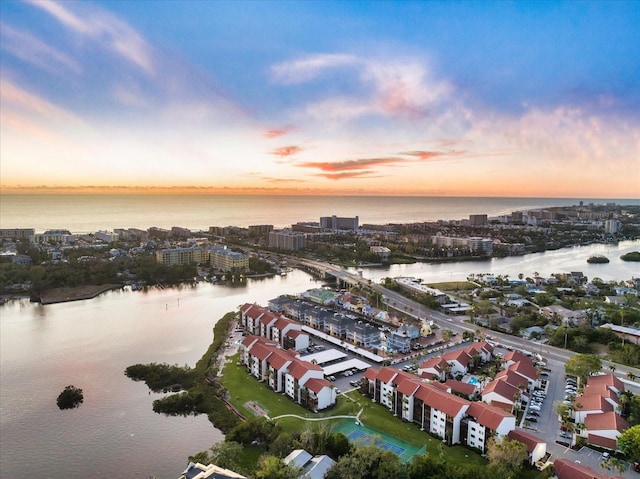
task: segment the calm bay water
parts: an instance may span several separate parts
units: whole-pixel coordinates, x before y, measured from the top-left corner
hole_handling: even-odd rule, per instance
[[[124,376],[125,367],[137,363],[162,362],[194,365],[211,342],[213,325],[222,316],[245,302],[266,304],[268,300],[285,293],[297,294],[314,284],[306,273],[295,271],[284,277],[249,281],[245,287],[230,287],[201,284],[195,287],[137,292],[113,291],[92,300],[41,306],[24,300],[14,301],[0,307],[0,367],[2,374],[0,393],[0,478],[34,477],[78,479],[91,478],[146,478],[153,475],[161,479],[177,478],[186,465],[188,456],[208,448],[224,438],[204,416],[183,418],[158,415],[152,411],[152,401],[162,395],[150,394],[144,383],[136,383]],[[69,383],[82,388],[85,396],[84,403],[76,410],[62,411],[57,408],[56,397]]]
[[[383,224],[469,218],[469,214],[486,214],[493,216],[510,213],[514,211],[542,207],[576,205],[580,202],[602,204],[609,202],[640,205],[640,199],[629,200],[525,198],[403,197],[262,196],[168,195],[30,195],[0,194],[0,228],[34,228],[39,232],[49,229],[65,228],[75,233],[82,233],[131,227],[145,229],[152,226],[167,228],[174,226],[207,230],[209,226],[245,226],[259,224],[272,224],[277,227],[285,227],[300,221],[318,221],[321,216],[359,217],[360,223]]]
[[[185,466],[188,455],[202,451],[223,437],[204,417],[172,418],[152,413],[152,402],[159,395],[149,394],[146,385],[130,381],[122,372],[133,363],[162,362],[193,365],[211,343],[213,326],[220,317],[245,302],[263,303],[283,293],[296,294],[316,285],[304,272],[294,271],[286,276],[250,281],[243,288],[204,284],[194,287],[137,292],[113,291],[92,300],[43,306],[20,300],[0,306],[0,477],[143,478],[154,475],[161,479],[176,478]],[[283,226],[299,221],[317,221],[321,215],[360,216],[360,223],[382,223],[462,218],[474,213],[500,214],[519,209],[577,204],[579,200],[522,199],[276,197],[127,197],[29,196],[0,195],[0,227],[32,227],[39,231],[50,228],[67,228],[74,232],[88,232],[119,227],[180,226],[204,229],[211,225],[273,224]],[[376,280],[384,277],[415,276],[432,282],[466,278],[470,273],[509,274],[513,279],[520,273],[529,276],[536,272],[546,276],[557,272],[582,271],[590,278],[623,280],[640,274],[636,264],[620,262],[619,254],[640,249],[640,241],[609,245],[595,245],[475,263],[416,264],[364,269],[364,276]],[[54,401],[58,394],[68,383],[83,388],[86,400],[77,411],[59,411]],[[597,253],[608,255],[612,262],[604,265],[588,265],[585,258]],[[625,204],[638,204],[638,200],[605,200]]]

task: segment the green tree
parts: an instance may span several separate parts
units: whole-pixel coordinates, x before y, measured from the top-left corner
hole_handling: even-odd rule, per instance
[[[72,385],[69,385],[61,392],[57,399],[57,404],[60,409],[71,409],[79,407],[82,402],[84,398],[82,389],[76,387]]]
[[[503,473],[503,477],[510,478],[517,477],[517,472],[522,468],[523,464],[527,457],[526,445],[518,441],[505,439],[498,443],[493,437],[489,439],[487,446],[487,454],[490,464]]]
[[[401,479],[408,479],[408,468],[401,462],[397,456],[389,451],[384,451],[373,445],[356,445],[349,454],[342,456],[335,465],[328,470],[325,475],[325,479],[384,479],[388,478]]]
[[[618,438],[618,446],[623,453],[634,461],[640,460],[640,425],[635,425],[622,433]]]
[[[220,467],[234,470],[238,469],[240,465],[240,461],[243,451],[242,445],[233,441],[222,441],[212,445],[208,451],[203,451],[195,455],[188,458],[190,462],[198,462],[205,465],[214,464]]]
[[[264,455],[259,460],[257,469],[253,476],[256,479],[296,479],[300,471],[299,468],[286,464],[278,457],[270,455]]]
[[[582,383],[586,382],[586,378],[590,375],[601,370],[602,366],[602,361],[598,356],[587,354],[577,354],[566,361],[565,366],[565,370],[567,374],[579,377]]]

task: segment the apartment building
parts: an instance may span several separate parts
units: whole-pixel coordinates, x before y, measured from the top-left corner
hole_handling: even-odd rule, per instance
[[[419,425],[421,429],[439,437],[449,445],[470,442],[472,446],[484,450],[489,437],[496,436],[502,437],[515,427],[515,417],[497,408],[464,399],[448,392],[448,387],[439,383],[425,383],[417,376],[390,368],[373,369],[369,367],[364,376],[364,391],[374,401],[386,407],[396,416]]]
[[[269,242],[269,247],[277,249],[295,251],[303,250],[306,245],[306,238],[305,234],[288,230],[280,230],[276,231],[270,231],[268,236]]]
[[[34,241],[35,233],[35,229],[31,228],[12,228],[8,229],[2,228],[4,229],[0,229],[0,238],[4,238],[14,240],[14,241],[25,240],[30,242]]]
[[[226,272],[243,273],[249,271],[249,256],[243,253],[233,251],[223,247],[214,247],[209,250],[209,260],[211,265],[214,269]]]
[[[282,392],[296,403],[313,411],[319,411],[335,405],[336,400],[336,391],[332,383],[325,379],[323,369],[318,365],[301,359],[292,351],[286,351],[279,348],[275,342],[256,336],[246,336],[241,343],[241,360],[250,374],[260,381],[265,382],[274,392]]]
[[[166,266],[170,266],[188,264],[197,264],[206,263],[209,259],[209,255],[208,251],[200,247],[192,247],[190,248],[169,248],[156,251],[156,261]]]
[[[342,230],[346,230],[357,231],[359,227],[359,216],[351,217],[338,217],[335,215],[332,216],[320,217],[320,227],[323,229],[328,229],[334,231]]]

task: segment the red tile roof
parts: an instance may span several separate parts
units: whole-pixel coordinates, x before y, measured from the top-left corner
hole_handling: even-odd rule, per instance
[[[307,361],[294,360],[289,367],[289,374],[298,380],[302,378],[311,368],[307,367],[313,365]]]
[[[612,374],[604,374],[606,375],[589,376],[587,379],[587,386],[595,386],[602,385],[611,386],[615,387],[618,391],[624,391],[624,385],[622,381],[618,378]]]
[[[464,394],[468,396],[473,394],[476,391],[476,387],[474,385],[460,381],[449,379],[443,384],[448,386],[452,391],[458,392]]]
[[[323,388],[332,386],[330,382],[325,379],[321,378],[312,378],[305,382],[304,386],[308,389],[312,391],[317,395]]]
[[[434,357],[427,360],[422,363],[419,367],[419,369],[434,369],[438,371],[442,371],[449,364],[441,357]]]
[[[364,376],[365,378],[369,380],[375,380],[379,371],[373,368],[369,368],[365,371]]]
[[[274,325],[277,329],[281,331],[285,329],[286,326],[293,324],[297,324],[296,322],[287,318],[283,316],[280,316]]]
[[[531,362],[530,358],[519,351],[511,351],[505,355],[504,358],[505,362],[517,362],[525,360]]]
[[[297,338],[298,336],[302,334],[306,334],[299,330],[291,330],[286,333],[286,337],[293,339]]]
[[[414,394],[420,386],[419,381],[405,380],[401,381],[397,388],[398,392],[403,394],[406,396],[413,396]]]
[[[609,479],[608,475],[601,474],[590,467],[584,466],[568,459],[556,459],[554,462],[554,468],[559,479]]]
[[[528,453],[532,453],[538,444],[547,443],[544,440],[537,437],[532,434],[521,429],[514,429],[508,433],[508,438],[511,440],[517,440],[525,445]]]
[[[607,430],[616,430],[621,432],[629,428],[628,422],[618,414],[612,411],[600,413],[588,414],[585,419],[584,422],[586,429],[591,432]]]
[[[423,402],[431,407],[443,412],[448,416],[453,417],[457,416],[461,411],[471,404],[469,401],[441,390],[436,386],[429,384],[421,384],[420,387],[414,396],[422,400]]]
[[[294,359],[288,354],[280,350],[274,350],[272,355],[268,358],[267,362],[275,369],[279,371],[289,362]]]
[[[522,376],[511,370],[507,369],[500,372],[496,374],[495,379],[499,379],[519,389],[528,387],[528,382]]]
[[[521,375],[533,381],[538,379],[539,375],[538,371],[533,365],[530,360],[525,361],[519,361],[509,366],[508,369]]]
[[[466,412],[470,416],[474,418],[476,422],[494,431],[497,430],[501,423],[508,418],[515,418],[512,414],[506,412],[499,408],[493,407],[485,403],[479,402],[472,402]]]
[[[588,443],[592,444],[606,448],[612,450],[616,450],[617,446],[617,440],[610,438],[589,433],[588,436]]]
[[[266,326],[267,326],[274,321],[278,319],[278,316],[274,314],[269,311],[265,310],[263,315],[259,318],[260,322]]]
[[[450,351],[441,356],[447,361],[457,361],[462,365],[466,367],[470,363],[471,359],[470,355],[466,351],[462,350],[456,350]]]
[[[595,411],[608,412],[614,410],[613,406],[603,397],[598,395],[591,395],[587,396],[580,396],[576,397],[573,403],[574,407],[577,412],[582,410],[585,411]],[[577,407],[579,405],[582,407]]]
[[[520,390],[516,387],[509,383],[504,380],[499,379],[495,379],[486,385],[486,386],[482,392],[483,397],[488,394],[493,392],[497,394],[506,400],[511,401],[511,405],[513,405],[514,398],[519,394],[520,394]]]
[[[252,346],[249,352],[250,355],[259,359],[260,360],[264,360],[270,356],[273,352],[273,348],[270,347],[260,342],[258,342]]]
[[[384,383],[388,383],[392,381],[397,375],[399,371],[395,369],[387,367],[382,367],[378,372],[376,379]]]

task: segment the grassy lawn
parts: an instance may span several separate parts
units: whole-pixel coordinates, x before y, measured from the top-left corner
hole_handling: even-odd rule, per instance
[[[413,446],[420,448],[426,444],[428,453],[439,453],[441,444],[447,461],[461,464],[486,465],[487,461],[477,452],[459,445],[451,447],[444,446],[440,440],[419,429],[416,424],[405,422],[395,417],[384,407],[371,401],[355,390],[338,396],[338,404],[332,409],[318,413],[313,413],[292,402],[286,395],[276,393],[247,373],[246,368],[237,364],[238,355],[235,355],[223,368],[222,384],[230,391],[230,402],[240,411],[248,417],[254,414],[243,405],[249,401],[254,401],[267,410],[270,418],[286,414],[294,414],[307,418],[318,418],[339,415],[355,415],[363,408],[361,419],[364,425],[396,438]],[[343,419],[331,420],[324,422],[309,422],[294,418],[282,418],[277,421],[285,431],[298,432],[308,427],[331,426],[344,420]],[[242,458],[248,465],[255,464],[263,451],[257,448],[251,448]],[[519,477],[523,479],[543,479],[546,475],[534,469],[520,471]]]
[[[437,289],[444,291],[454,291],[458,290],[461,291],[472,290],[478,287],[475,284],[467,281],[462,281],[458,282],[447,282],[429,283],[428,286],[432,288]]]
[[[287,414],[293,414],[308,418],[319,418],[337,415],[356,415],[359,409],[357,405],[343,396],[339,396],[335,407],[318,413],[314,413],[292,402],[287,396],[275,392],[249,374],[244,366],[237,364],[238,355],[236,355],[223,367],[222,384],[230,393],[230,402],[243,414],[248,417],[254,414],[244,405],[249,401],[257,402],[263,408],[267,410],[267,414],[271,418]],[[285,430],[298,431],[303,427],[303,421],[296,418],[283,418],[278,420]]]
[[[440,440],[423,431],[414,423],[405,422],[392,415],[387,408],[373,402],[356,391],[349,391],[348,395],[365,408],[361,417],[363,424],[416,447],[421,447],[426,444],[428,453],[439,452],[439,447],[442,443]],[[486,465],[487,461],[478,453],[462,446],[455,446],[451,447],[443,446],[443,450],[447,461],[470,464]]]

